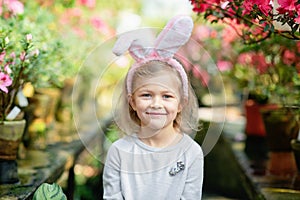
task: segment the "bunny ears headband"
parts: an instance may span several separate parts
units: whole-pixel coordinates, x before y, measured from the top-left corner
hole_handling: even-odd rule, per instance
[[[119,37],[113,49],[113,53],[119,56],[123,54],[128,50],[130,54],[134,59],[136,61],[130,69],[129,69],[126,82],[128,94],[132,94],[132,81],[135,70],[145,64],[151,61],[161,61],[166,63],[177,70],[181,76],[183,87],[183,92],[185,97],[188,97],[188,80],[187,76],[183,67],[177,60],[173,58],[174,55],[180,47],[184,45],[190,38],[193,27],[193,23],[192,19],[188,16],[177,16],[170,20],[162,31],[155,40],[153,45],[149,39],[152,36],[138,30],[123,34]]]

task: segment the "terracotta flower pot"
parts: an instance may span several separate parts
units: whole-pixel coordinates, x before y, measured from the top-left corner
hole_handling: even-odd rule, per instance
[[[274,109],[278,106],[274,104],[269,104],[263,103],[265,104],[258,103],[254,100],[252,99],[248,99],[245,103],[244,107],[245,109],[246,124],[245,127],[246,138],[245,145],[245,152],[250,159],[254,161],[252,162],[259,163],[263,163],[268,157],[268,149],[266,143],[266,132],[265,127],[261,113],[262,108],[263,109]]]
[[[267,135],[266,134],[264,123],[261,114],[261,110],[264,109],[273,109],[277,107],[277,105],[273,104],[260,104],[255,101],[251,99],[250,99],[246,101],[245,106],[246,124],[245,131],[248,136],[259,136],[264,137]]]
[[[263,120],[265,125],[266,131],[266,139],[269,151],[268,171],[274,175],[289,175],[291,176],[297,174],[297,168],[295,159],[292,150],[291,141],[297,137],[299,129],[299,124],[297,120],[297,116],[295,112],[291,109],[287,108],[280,108],[273,110],[266,110],[262,112],[263,116]]]
[[[294,176],[292,184],[293,188],[294,188],[299,190],[300,188],[300,141],[295,139],[294,138],[291,142],[291,144],[293,151],[294,156],[296,163],[297,169],[297,173],[295,177]]]
[[[300,172],[300,141],[299,141],[295,139],[294,138],[291,142],[291,144],[295,158],[297,166],[298,172],[299,174]]]

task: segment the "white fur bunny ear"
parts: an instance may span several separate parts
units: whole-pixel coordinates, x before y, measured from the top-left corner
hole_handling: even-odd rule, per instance
[[[154,35],[149,29],[140,29],[132,31],[121,34],[117,41],[116,42],[112,50],[115,55],[119,56],[123,54],[128,50],[133,58],[137,61],[144,59],[145,59],[151,49],[153,49],[149,47],[153,47],[154,41],[155,40]]]
[[[160,57],[167,58],[171,58],[178,50],[178,49],[188,41],[191,35],[193,28],[193,20],[188,16],[176,16],[168,22],[168,23],[162,31],[158,36],[155,43],[155,48],[157,53]]]

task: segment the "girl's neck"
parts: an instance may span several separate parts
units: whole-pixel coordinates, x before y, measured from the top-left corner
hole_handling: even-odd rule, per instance
[[[138,136],[141,141],[149,146],[160,148],[171,146],[178,143],[182,137],[183,136],[180,132],[176,131],[173,127],[166,128],[156,131],[155,131],[152,129],[142,127],[139,132]]]

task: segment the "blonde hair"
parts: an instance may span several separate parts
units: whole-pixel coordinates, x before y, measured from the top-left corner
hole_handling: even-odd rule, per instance
[[[188,98],[184,98],[181,78],[177,70],[165,62],[153,60],[146,63],[142,66],[136,69],[132,81],[132,88],[136,88],[135,83],[138,78],[149,78],[154,77],[162,72],[166,72],[171,75],[173,74],[177,79],[176,83],[177,82],[179,87],[180,97],[181,97],[180,102],[182,106],[182,110],[177,116],[174,121],[174,128],[182,132],[187,133],[192,133],[198,130],[198,102],[196,97],[190,84],[188,84]],[[135,133],[139,130],[140,126],[140,120],[135,112],[130,105],[128,101],[128,95],[126,83],[126,79],[125,79],[122,90],[121,95],[117,103],[114,115],[115,124],[116,123],[120,130],[126,134],[131,134]]]

